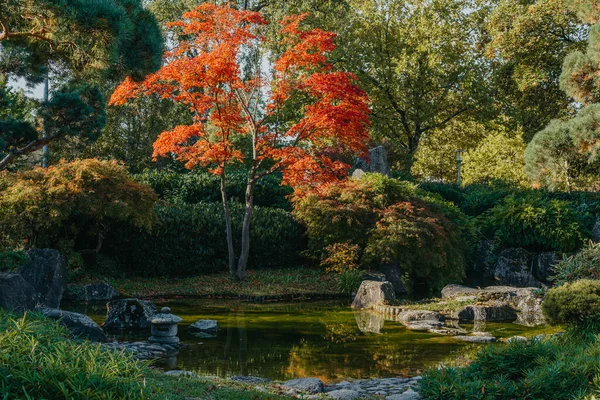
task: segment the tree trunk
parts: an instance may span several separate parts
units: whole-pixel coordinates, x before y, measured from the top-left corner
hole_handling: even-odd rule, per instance
[[[237,277],[240,281],[246,279],[246,272],[249,254],[250,244],[250,227],[253,210],[253,191],[255,180],[255,174],[254,171],[250,174],[247,185],[245,197],[245,213],[242,228],[242,236],[240,257],[238,262]]]
[[[236,280],[235,257],[232,235],[232,228],[230,212],[228,199],[226,191],[226,180],[225,171],[222,172],[221,179],[221,184],[220,186],[224,211],[225,220],[228,251],[229,271],[231,279]]]

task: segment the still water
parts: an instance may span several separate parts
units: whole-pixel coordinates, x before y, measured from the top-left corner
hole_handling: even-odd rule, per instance
[[[160,307],[167,306],[184,320],[179,326],[179,337],[188,347],[181,350],[176,360],[172,360],[168,368],[192,370],[201,374],[228,377],[238,375],[249,375],[277,379],[287,379],[299,377],[318,377],[327,382],[333,382],[348,378],[367,378],[417,375],[423,369],[445,363],[451,363],[466,359],[481,346],[456,341],[450,337],[410,331],[397,322],[384,321],[376,314],[351,310],[345,301],[257,304],[225,300],[167,299],[154,302]],[[521,335],[530,337],[540,333],[554,332],[552,328],[544,327],[530,328],[513,324],[490,323],[482,328],[500,338]],[[187,327],[200,319],[213,319],[218,321],[219,328],[216,337],[198,338],[188,333]],[[77,305],[69,309],[87,314],[100,324],[104,322],[106,309],[104,305]],[[117,333],[111,336],[118,340],[142,340],[147,338],[148,332],[131,335]],[[463,325],[466,329],[473,330],[473,325]]]

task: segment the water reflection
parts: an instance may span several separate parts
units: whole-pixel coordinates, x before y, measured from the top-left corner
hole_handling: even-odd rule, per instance
[[[334,381],[350,377],[355,378],[386,377],[415,374],[425,368],[463,356],[477,346],[433,334],[408,331],[397,322],[385,321],[378,314],[351,311],[347,304],[336,302],[324,302],[281,304],[252,304],[227,301],[193,300],[168,300],[164,302],[157,302],[157,306],[169,305],[173,313],[185,319],[179,328],[181,342],[189,346],[180,351],[176,359],[167,360],[163,365],[169,369],[180,368],[217,376],[251,375],[277,379],[300,377],[319,377],[325,381]],[[531,328],[510,324],[489,324],[484,328],[502,338],[519,334],[529,336],[547,331],[544,327]],[[218,321],[219,329],[213,337],[197,337],[189,333],[187,327],[200,319],[213,319]],[[85,312],[101,324],[104,319],[105,307],[88,306],[84,309],[71,306],[74,311]],[[148,333],[143,332],[132,335],[116,335],[117,339],[128,340],[147,339]]]

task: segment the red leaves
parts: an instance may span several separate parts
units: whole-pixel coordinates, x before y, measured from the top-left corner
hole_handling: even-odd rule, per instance
[[[336,149],[361,154],[365,152],[368,139],[369,114],[368,97],[356,84],[356,77],[344,72],[334,72],[326,57],[335,47],[334,42],[335,34],[317,29],[305,30],[300,27],[305,15],[286,17],[282,23],[285,51],[273,64],[271,74],[262,71],[269,63],[258,59],[254,75],[244,76],[241,72],[241,55],[265,39],[258,34],[259,27],[267,23],[258,13],[205,3],[184,15],[182,20],[169,25],[181,29],[186,36],[173,50],[165,54],[165,66],[139,84],[128,79],[119,86],[111,98],[111,104],[118,105],[143,94],[156,94],[188,106],[194,117],[194,125],[180,126],[162,133],[155,143],[154,157],[174,155],[189,168],[199,165],[214,165],[213,173],[220,174],[226,163],[241,161],[244,157],[243,150],[236,137],[247,136],[252,137],[253,149],[250,155],[256,163],[268,158],[276,162],[270,170],[283,169],[285,182],[300,190],[306,187],[316,187],[345,175],[349,166],[329,157],[327,150]],[[285,107],[301,107],[305,112],[298,121],[286,121],[287,130],[276,129],[270,121],[286,119],[282,113]],[[310,99],[300,104],[297,98]]]

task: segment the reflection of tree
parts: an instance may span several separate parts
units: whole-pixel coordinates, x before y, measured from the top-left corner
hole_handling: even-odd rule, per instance
[[[248,342],[248,336],[246,326],[246,322],[243,311],[238,311],[229,313],[229,319],[235,319],[235,324],[229,323],[227,329],[227,334],[224,349],[224,357],[223,361],[228,361],[232,352],[231,349],[232,342],[235,335],[237,332],[239,345],[239,350],[237,354],[239,361],[239,375],[244,376],[248,374],[247,362]]]

